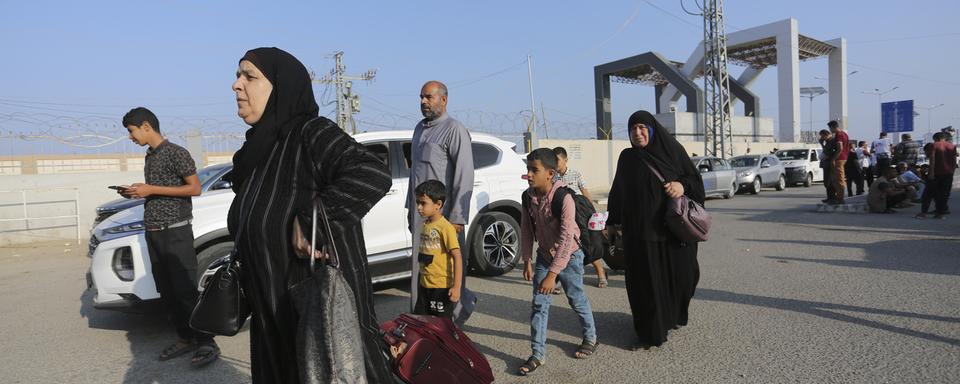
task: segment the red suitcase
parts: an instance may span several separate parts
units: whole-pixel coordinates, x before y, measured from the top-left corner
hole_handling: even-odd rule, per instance
[[[493,382],[494,378],[489,364],[483,355],[474,346],[470,339],[454,325],[450,318],[405,314],[401,314],[399,317],[381,324],[385,341],[393,347],[392,354],[397,355],[394,362],[394,372],[402,379],[409,384],[434,383],[467,383],[488,384]],[[402,352],[396,351],[404,342],[406,345]]]

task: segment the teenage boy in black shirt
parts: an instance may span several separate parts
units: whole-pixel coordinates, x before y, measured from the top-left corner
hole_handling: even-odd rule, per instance
[[[201,189],[194,162],[187,150],[166,140],[161,134],[157,117],[146,108],[138,107],[133,109],[124,116],[122,122],[133,142],[141,146],[149,146],[145,158],[144,173],[145,183],[136,183],[117,191],[126,198],[145,198],[144,213],[145,234],[154,279],[164,305],[177,331],[179,339],[161,352],[159,359],[163,361],[195,350],[191,366],[202,366],[216,360],[221,352],[211,335],[193,330],[189,325],[189,319],[198,298],[197,260],[193,243],[191,197],[200,195]]]

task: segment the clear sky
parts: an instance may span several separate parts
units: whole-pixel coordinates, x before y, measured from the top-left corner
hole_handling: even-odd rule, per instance
[[[589,137],[595,132],[593,66],[651,50],[683,62],[702,37],[701,19],[684,13],[679,1],[494,1],[472,2],[430,1],[273,2],[219,1],[4,1],[0,2],[0,41],[4,54],[0,64],[0,135],[41,132],[61,137],[92,132],[112,138],[124,135],[118,120],[131,106],[147,106],[159,115],[163,129],[172,134],[199,127],[206,133],[241,133],[246,128],[236,115],[231,85],[238,60],[248,48],[274,45],[290,52],[321,76],[334,66],[329,53],[342,49],[349,74],[377,68],[376,81],[355,83],[354,88],[361,98],[360,130],[411,129],[420,117],[417,95],[423,82],[433,78],[450,84],[449,109],[473,130],[491,132],[510,138],[522,133],[530,106],[525,57],[532,54],[536,107],[543,105],[549,137]],[[879,109],[876,96],[864,95],[862,91],[900,87],[884,97],[885,101],[913,99],[919,107],[945,104],[932,112],[931,127],[960,126],[960,76],[957,71],[960,30],[955,21],[960,14],[959,1],[726,1],[727,32],[790,18],[797,18],[801,34],[823,40],[847,37],[849,70],[859,72],[849,77],[849,124],[852,138],[874,138],[879,130]],[[626,118],[635,108],[654,109],[653,87],[615,84],[613,114],[617,137],[623,137]],[[762,115],[777,119],[775,70],[767,70],[753,87],[762,99]],[[825,86],[826,58],[801,63],[800,86]],[[9,139],[0,139],[0,155],[28,151],[58,151],[58,146],[23,146]],[[814,127],[818,129],[826,123],[827,96],[813,101]],[[810,101],[801,99],[801,127],[810,127]],[[914,122],[925,133],[928,122],[926,110]],[[316,85],[317,99],[324,97],[325,85]],[[731,65],[730,74],[736,77],[744,68]],[[333,105],[326,105],[322,112],[332,117]]]

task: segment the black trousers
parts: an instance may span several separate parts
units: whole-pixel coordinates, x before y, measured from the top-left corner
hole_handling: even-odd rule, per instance
[[[823,168],[823,184],[825,188],[826,192],[827,199],[834,199],[835,196],[832,179],[833,175],[833,171],[832,167],[828,166]]]
[[[160,231],[147,231],[145,236],[149,251],[153,277],[165,308],[181,339],[208,342],[214,339],[212,335],[193,330],[189,325],[189,319],[198,298],[197,266],[198,262],[193,244],[194,238],[191,225],[181,226]]]
[[[937,214],[945,214],[949,212],[948,205],[947,206],[951,191],[954,177],[953,174],[935,177],[932,182],[928,183],[927,188],[934,187],[932,195],[935,204]]]
[[[868,189],[870,185],[872,185],[874,180],[873,167],[867,166],[869,167],[864,167],[861,169],[861,173],[866,183],[866,186]]]
[[[862,169],[858,166],[854,165],[854,166],[847,168],[846,175],[847,183],[846,184],[847,191],[847,196],[850,197],[854,196],[854,185],[856,188],[856,194],[859,195],[864,193],[864,178],[862,173]]]
[[[877,155],[877,175],[882,176],[885,170],[891,167],[891,163],[892,159],[889,155],[885,156],[881,156]]]

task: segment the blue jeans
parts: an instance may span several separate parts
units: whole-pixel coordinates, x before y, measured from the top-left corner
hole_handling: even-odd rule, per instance
[[[593,342],[597,340],[595,323],[591,307],[583,289],[583,280],[584,268],[583,264],[584,252],[579,249],[573,253],[567,266],[557,276],[557,283],[562,284],[570,306],[578,315],[583,331],[583,337],[586,341]],[[545,363],[545,357],[548,317],[552,299],[552,293],[540,294],[538,290],[542,282],[548,273],[549,264],[538,253],[534,269],[533,284],[533,294],[531,320],[531,345],[534,357]]]

